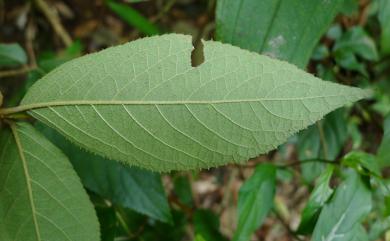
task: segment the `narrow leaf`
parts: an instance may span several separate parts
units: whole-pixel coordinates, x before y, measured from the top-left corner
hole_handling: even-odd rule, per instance
[[[127,5],[119,3],[117,3],[113,1],[107,1],[107,4],[112,11],[113,11],[120,17],[128,24],[131,26],[133,26],[140,31],[145,34],[150,36],[151,35],[155,35],[159,34],[159,30],[156,26],[143,16],[136,10]]]
[[[67,241],[99,241],[99,227],[93,207],[74,170],[63,153],[47,140],[29,124],[25,123],[12,124],[12,135],[10,130],[3,128],[0,138],[0,230],[0,241],[42,241],[46,240]]]
[[[205,62],[197,67],[192,67],[190,61],[192,46],[190,36],[171,34],[146,38],[73,60],[64,64],[35,83],[28,92],[19,107],[2,112],[29,110],[30,114],[54,128],[74,142],[89,150],[109,158],[157,171],[182,170],[211,167],[233,162],[239,163],[275,148],[293,134],[318,120],[331,111],[346,104],[370,95],[370,91],[365,91],[360,89],[323,81],[287,63],[249,52],[233,46],[211,41],[204,41]]]
[[[370,211],[372,203],[370,190],[366,186],[356,172],[350,170],[347,174],[346,180],[336,189],[335,194],[331,200],[322,210],[314,231],[312,241],[351,241],[354,236],[356,227],[359,226],[361,221]]]
[[[15,66],[28,63],[27,62],[27,57],[25,52],[19,44],[0,44],[0,66]]]
[[[46,137],[54,143],[68,156],[76,171],[80,177],[85,187],[118,205],[129,208],[158,220],[165,222],[172,222],[170,210],[164,189],[162,184],[160,175],[149,171],[139,169],[135,167],[130,167],[114,161],[105,159],[101,157],[85,151],[72,144],[54,130],[38,122],[37,128],[43,132]]]
[[[382,31],[381,36],[381,48],[383,53],[386,54],[390,54],[390,1],[386,0],[379,0],[379,12],[378,16],[381,26]]]
[[[276,58],[286,60],[296,65],[301,68],[304,68],[309,60],[312,52],[320,38],[325,32],[342,5],[344,1],[340,0],[317,1],[309,0],[290,0],[286,1],[280,0],[221,0],[217,2],[216,20],[217,26],[217,38],[222,41],[247,49],[272,56]]]
[[[244,183],[239,192],[238,209],[238,226],[233,238],[234,241],[248,241],[253,233],[262,223],[273,205],[273,201],[275,192],[276,178],[276,167],[270,164],[264,164],[256,167],[254,174]]]
[[[330,197],[334,190],[329,187],[329,183],[333,173],[333,167],[329,166],[327,170],[318,178],[316,186],[312,192],[310,196],[309,200],[302,212],[302,217],[301,222],[297,230],[297,234],[308,234],[312,232],[321,210],[321,209],[325,203]]]
[[[384,125],[384,132],[381,144],[378,150],[377,157],[381,166],[390,166],[390,121],[390,115],[389,115],[385,118]]]

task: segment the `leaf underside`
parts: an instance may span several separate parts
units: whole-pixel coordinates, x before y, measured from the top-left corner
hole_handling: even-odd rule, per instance
[[[290,64],[251,52],[229,45],[211,41],[204,41],[204,50],[205,62],[197,67],[192,67],[190,62],[192,46],[190,36],[171,34],[146,38],[115,47],[68,62],[39,80],[29,91],[21,103],[21,108],[28,110],[30,114],[46,124],[56,129],[72,141],[93,152],[120,161],[157,171],[183,170],[214,167],[232,162],[238,163],[274,149],[291,135],[313,123],[329,112],[341,106],[368,96],[369,92],[360,89],[322,81]]]
[[[12,134],[9,129],[2,129],[0,137],[0,241],[48,241],[52,240],[61,241],[99,241],[99,225],[93,207],[75,172],[66,157],[53,145],[27,123],[16,123],[12,129]]]

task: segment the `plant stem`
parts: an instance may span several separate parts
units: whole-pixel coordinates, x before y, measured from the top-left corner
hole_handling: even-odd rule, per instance
[[[46,0],[35,0],[35,2],[37,6],[42,12],[46,17],[52,26],[55,32],[56,32],[63,42],[67,47],[71,45],[72,44],[72,40],[70,36],[65,29],[61,23],[60,19],[56,11],[49,6],[45,1]]]
[[[9,77],[13,76],[22,75],[28,73],[28,72],[33,70],[36,69],[36,66],[25,66],[19,69],[11,70],[0,71],[0,78]]]
[[[320,141],[323,151],[323,158],[328,159],[328,149],[326,141],[324,132],[323,127],[321,121],[317,122],[316,124],[319,131]]]
[[[273,209],[273,211],[275,215],[280,222],[288,232],[293,238],[299,241],[303,241],[304,240],[299,237],[298,236],[290,227],[288,223],[286,223],[282,216],[280,214],[276,209]]]

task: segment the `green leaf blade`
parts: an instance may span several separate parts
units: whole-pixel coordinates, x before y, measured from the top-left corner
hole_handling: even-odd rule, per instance
[[[116,204],[146,215],[154,219],[169,223],[173,222],[167,198],[163,186],[160,175],[149,171],[140,169],[119,163],[112,160],[108,160],[101,157],[85,151],[74,145],[67,140],[56,131],[40,123],[35,126],[39,130],[50,140],[60,148],[69,158],[74,168],[81,179],[85,187]]]
[[[222,41],[247,49],[261,53],[267,54],[279,59],[287,60],[301,68],[305,67],[316,44],[339,10],[344,1],[340,0],[321,1],[301,0],[293,0],[289,1],[277,0],[267,0],[263,1],[251,0],[222,0],[217,2],[216,20],[217,26],[217,37]],[[297,9],[300,9],[299,14],[297,14]]]
[[[190,36],[172,34],[147,38],[109,49],[68,62],[39,80],[26,95],[20,108],[31,109],[30,114],[61,133],[77,144],[98,154],[145,168],[158,171],[181,170],[219,166],[231,162],[239,163],[259,154],[268,152],[283,142],[291,135],[313,123],[332,110],[370,95],[369,91],[322,81],[290,64],[249,52],[233,46],[211,41],[204,41],[205,62],[196,68],[190,65],[190,56],[192,48]],[[57,86],[60,79],[61,87]]]
[[[24,64],[28,63],[27,62],[27,56],[25,52],[22,47],[18,44],[14,43],[16,44],[0,44],[0,66],[16,66]]]
[[[233,238],[234,241],[248,241],[253,233],[262,223],[273,205],[273,201],[275,192],[276,180],[276,167],[270,164],[264,164],[256,167],[254,174],[244,183],[239,192],[238,209],[238,223],[236,231]]]
[[[329,203],[323,208],[313,233],[313,241],[344,241],[355,240],[353,238],[363,218],[370,212],[372,204],[371,196],[371,192],[358,174],[354,171],[350,171],[345,181],[337,188],[333,197]]]
[[[325,203],[330,197],[334,190],[329,187],[329,183],[333,173],[334,168],[330,165],[327,170],[318,178],[316,187],[314,189],[311,194],[308,202],[302,212],[302,217],[301,222],[296,232],[299,234],[308,234],[312,232],[320,212],[322,207]]]
[[[80,240],[93,241],[99,240],[99,227],[93,207],[78,178],[65,156],[39,133],[26,123],[17,123],[13,128],[13,137],[10,131],[6,130],[2,134],[0,143],[2,147],[1,158],[0,183],[2,195],[0,195],[0,240],[18,240],[22,241],[29,240],[34,241],[53,240],[76,241]]]

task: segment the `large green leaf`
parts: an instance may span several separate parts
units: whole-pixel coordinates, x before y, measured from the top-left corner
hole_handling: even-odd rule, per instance
[[[160,175],[146,170],[143,170],[110,160],[105,159],[101,157],[85,151],[72,144],[54,130],[38,122],[37,128],[43,132],[46,137],[59,147],[69,158],[72,164],[83,183],[88,189],[117,204],[129,208],[158,220],[171,223],[172,219],[169,206],[166,198],[165,191],[162,184]]]
[[[333,197],[329,203],[325,205],[321,212],[313,234],[313,241],[346,241],[355,240],[353,238],[357,228],[364,217],[368,214],[371,209],[371,195],[370,191],[359,175],[355,172],[350,170],[345,181],[337,188]]]
[[[3,114],[18,111],[28,110],[31,115],[54,128],[74,142],[98,154],[145,168],[161,171],[203,168],[221,165],[231,162],[242,162],[261,153],[266,153],[285,141],[289,136],[313,123],[329,112],[343,105],[370,95],[370,91],[363,90],[323,81],[298,69],[293,65],[243,50],[233,46],[211,41],[204,41],[205,62],[197,67],[192,67],[190,61],[192,46],[190,36],[171,34],[141,39],[121,46],[110,48],[99,53],[88,55],[66,63],[36,82],[27,93],[20,106],[15,109],[2,110]]]
[[[0,138],[0,241],[42,241],[46,240],[67,241],[99,241],[99,227],[93,207],[75,172],[65,156],[61,152],[30,125],[26,123],[12,124],[12,133],[7,129],[3,129]]]
[[[297,233],[302,234],[308,234],[312,232],[321,210],[321,209],[325,203],[330,197],[334,190],[329,187],[329,183],[333,173],[333,166],[329,166],[327,170],[318,178],[316,187],[314,189],[311,194],[308,202],[302,212],[302,217],[301,222],[297,230]]]
[[[238,209],[238,223],[236,231],[233,238],[234,241],[248,241],[253,233],[262,223],[273,205],[273,201],[275,192],[276,178],[276,167],[270,164],[263,164],[256,167],[254,174],[244,183],[239,192]]]
[[[304,68],[308,61],[314,48],[322,35],[327,29],[332,20],[338,12],[344,1],[340,0],[315,1],[309,0],[219,0],[217,6],[216,16],[217,28],[217,38],[225,42],[244,48],[261,53],[265,53],[280,59],[286,60],[297,65],[299,68]]]
[[[390,121],[390,115],[388,115],[385,120],[384,123],[384,132],[381,144],[378,150],[377,156],[379,161],[379,164],[382,166],[390,166]]]

